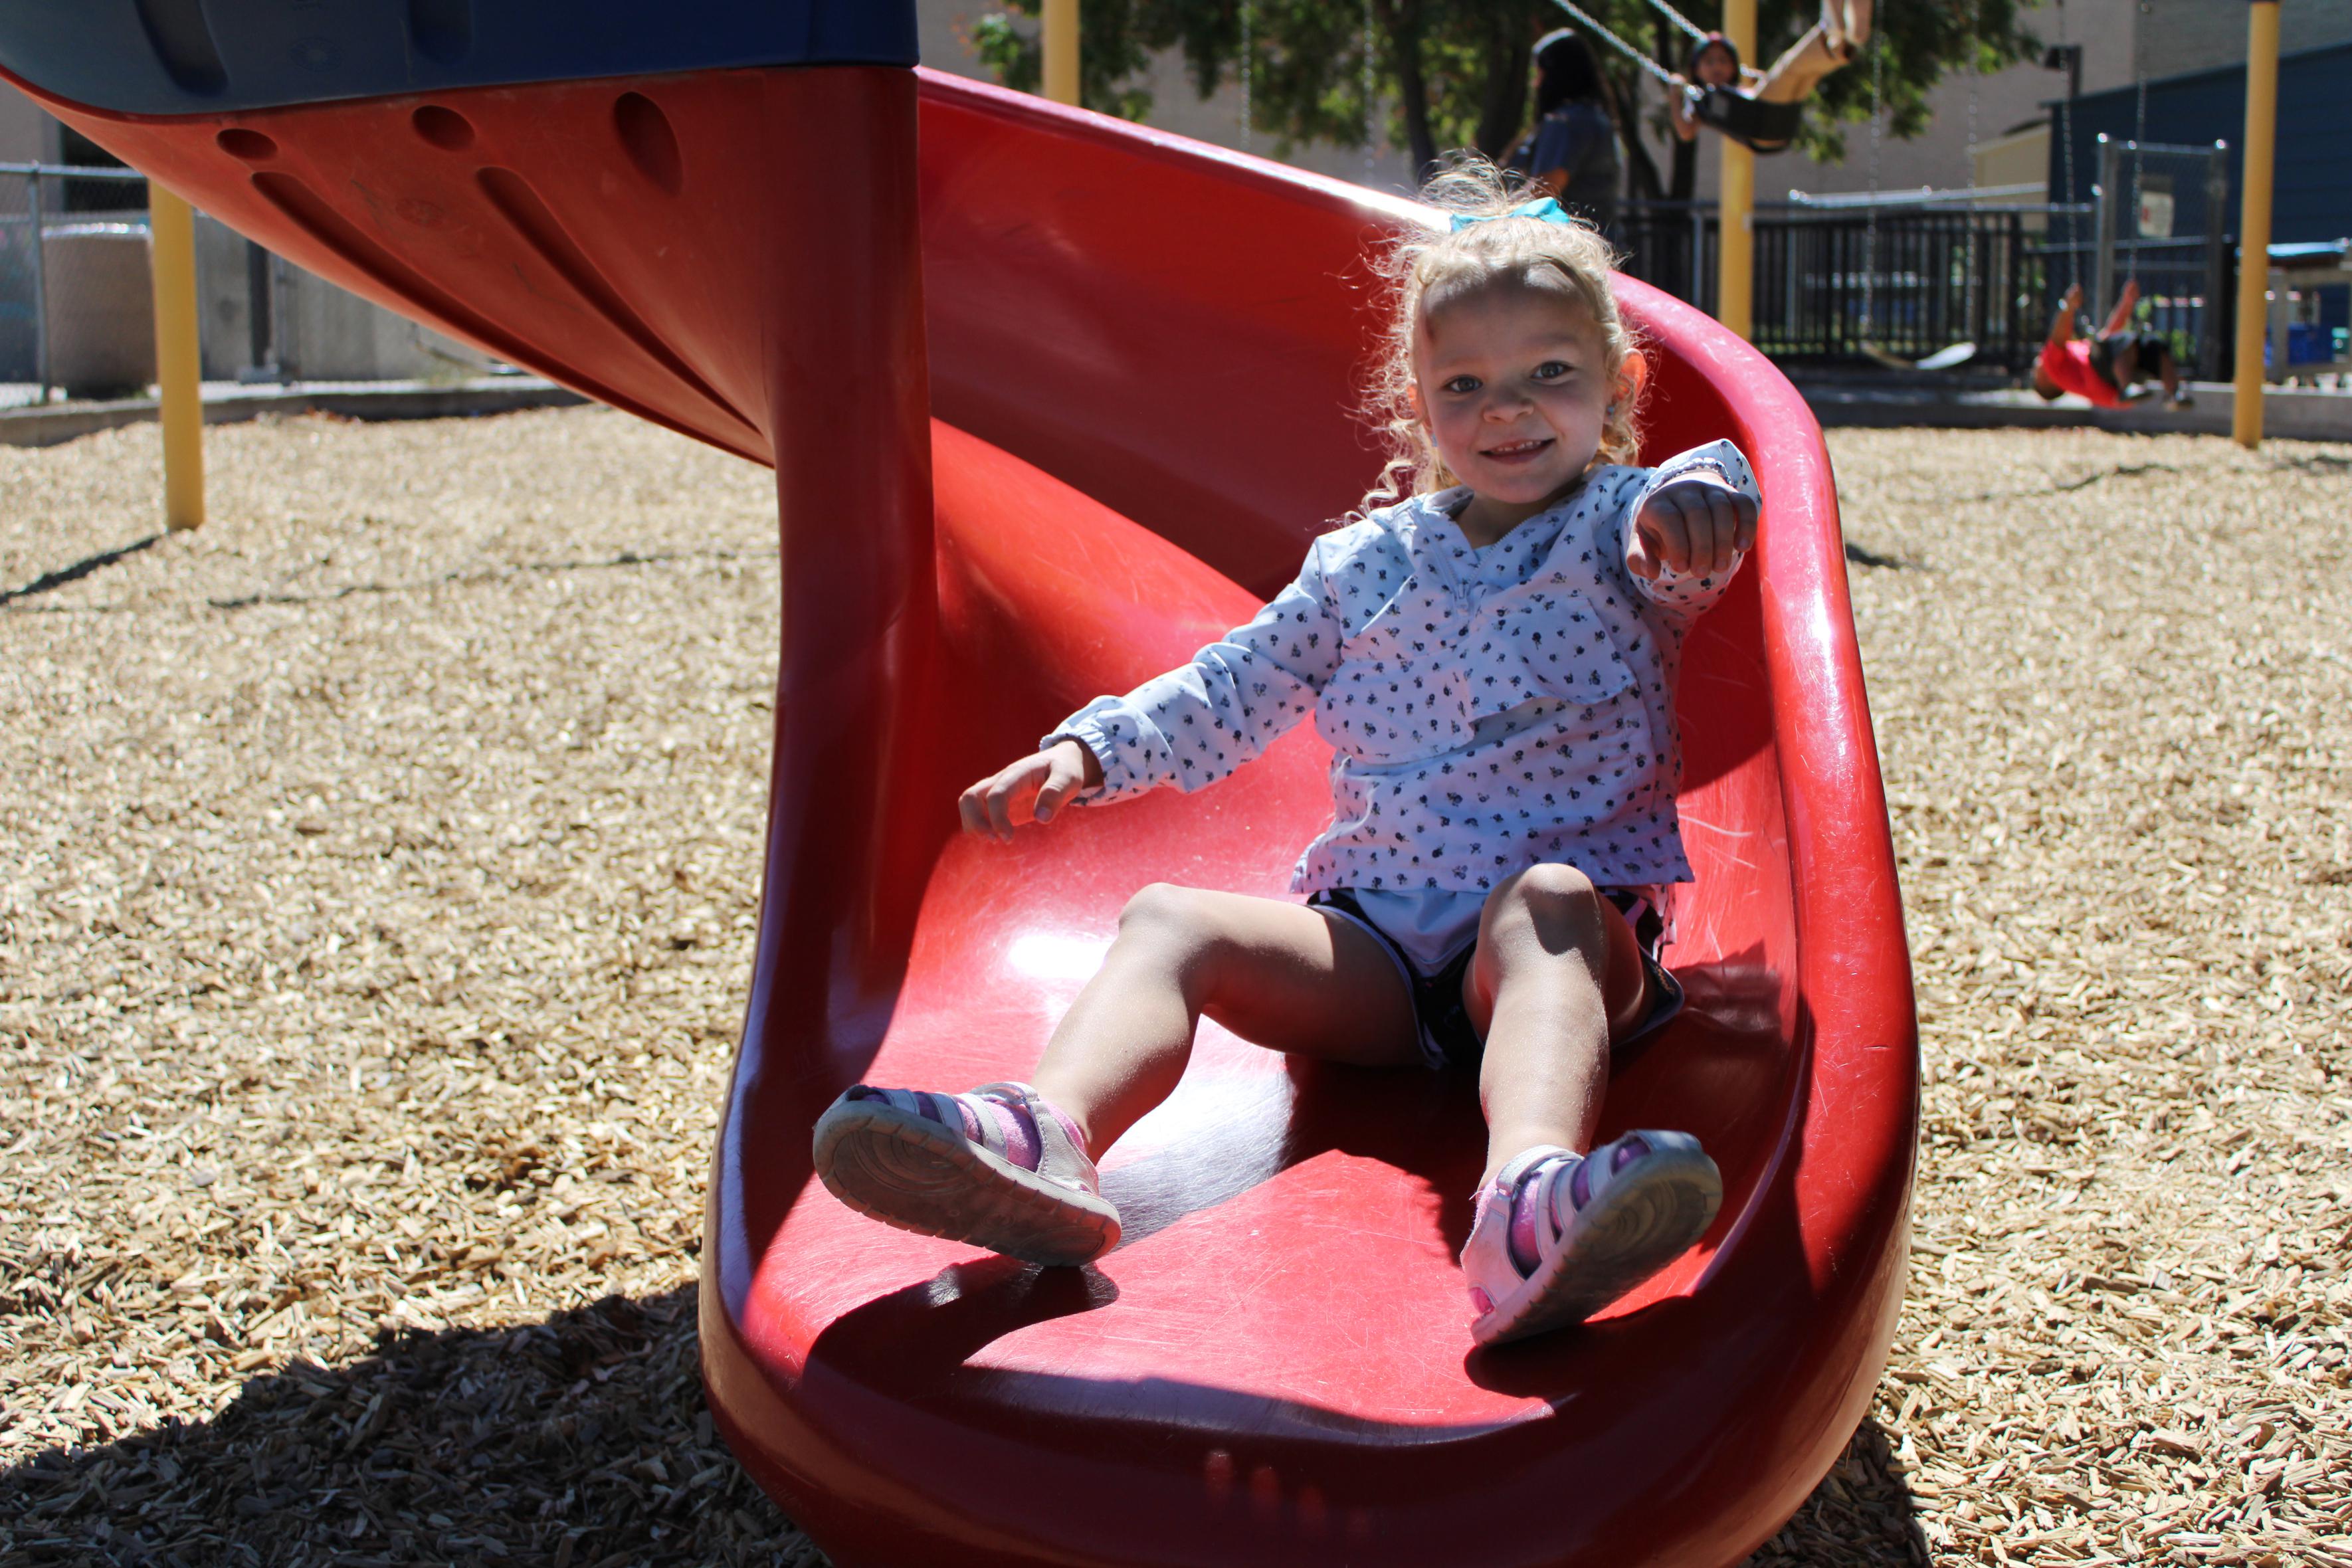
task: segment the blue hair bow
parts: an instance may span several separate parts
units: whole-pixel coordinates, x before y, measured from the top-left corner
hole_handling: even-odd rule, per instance
[[[1479,216],[1456,213],[1451,218],[1451,231],[1458,232],[1474,225],[1495,220],[1498,217],[1526,217],[1546,222],[1574,226],[1577,220],[1565,211],[1555,199],[1549,196],[1523,203],[1504,214]]]

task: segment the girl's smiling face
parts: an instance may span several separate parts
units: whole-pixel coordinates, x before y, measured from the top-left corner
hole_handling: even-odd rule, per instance
[[[1457,522],[1473,543],[1483,547],[1566,495],[1584,475],[1600,447],[1611,403],[1635,394],[1643,370],[1639,354],[1628,353],[1612,374],[1601,327],[1576,297],[1520,279],[1497,280],[1424,310],[1415,338],[1413,409],[1448,469],[1474,494]]]

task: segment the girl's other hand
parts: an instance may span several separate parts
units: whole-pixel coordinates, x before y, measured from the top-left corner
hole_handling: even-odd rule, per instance
[[[1715,478],[1694,476],[1675,480],[1651,495],[1637,514],[1627,556],[1628,569],[1645,580],[1655,580],[1664,571],[1708,577],[1729,570],[1754,543],[1759,510],[1757,502]]]
[[[959,811],[964,831],[1009,841],[1016,826],[1028,822],[1049,823],[1068,797],[1080,789],[1102,783],[1101,763],[1086,744],[1074,739],[1064,739],[1046,750],[1022,758],[998,773],[968,787],[959,798]]]

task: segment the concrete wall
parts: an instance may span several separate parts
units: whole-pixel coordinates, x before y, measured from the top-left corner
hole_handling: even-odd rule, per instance
[[[492,363],[480,353],[296,268],[282,268],[278,300],[278,358],[295,380],[316,381],[392,379],[438,379],[486,373]]]
[[[309,272],[262,253],[264,310],[274,298],[264,364],[257,366],[253,353],[254,279],[248,241],[205,214],[195,223],[202,372],[208,380],[236,380],[273,367],[289,379],[330,381],[436,378],[487,371],[490,362],[478,353],[373,304]]]
[[[55,121],[16,89],[0,82],[0,163],[50,162],[57,154]]]

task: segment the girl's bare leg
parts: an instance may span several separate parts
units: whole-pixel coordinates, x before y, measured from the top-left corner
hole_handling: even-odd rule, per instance
[[[1807,32],[1772,64],[1755,95],[1761,101],[1795,104],[1808,99],[1822,79],[1849,64],[1849,57],[1833,49],[1823,28],[1817,25]]]
[[[1197,1022],[1204,1015],[1246,1039],[1272,1048],[1368,1066],[1412,1065],[1422,1061],[1410,994],[1391,956],[1370,935],[1349,921],[1278,900],[1157,883],[1130,899],[1104,963],[1057,1026],[1031,1079],[1037,1091],[1077,1123],[1097,1160],[1139,1118],[1172,1093],[1187,1064]]]
[[[1851,58],[1853,52],[1868,41],[1873,26],[1873,0],[1823,0],[1822,26],[1830,34],[1832,46],[1842,46],[1845,58]]]
[[[1538,1143],[1587,1152],[1598,1123],[1607,1081],[1611,1039],[1634,1028],[1648,1009],[1647,979],[1636,939],[1626,921],[1582,874],[1563,865],[1538,865],[1503,882],[1488,899],[1482,915],[1478,949],[1464,982],[1465,1002],[1485,1039],[1480,1093],[1489,1128],[1488,1158],[1482,1187],[1509,1158]]]

